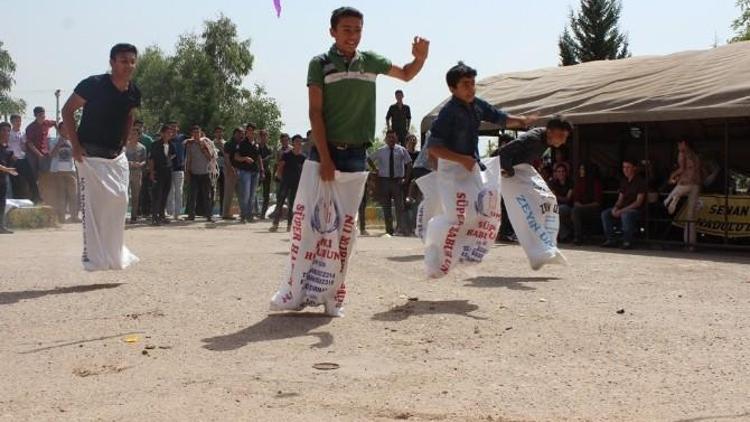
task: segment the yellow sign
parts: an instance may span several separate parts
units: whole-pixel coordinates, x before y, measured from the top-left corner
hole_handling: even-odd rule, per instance
[[[697,220],[696,228],[697,232],[722,237],[726,236],[730,238],[750,237],[750,196],[733,196],[711,195],[700,195],[696,216]],[[686,207],[683,206],[675,219],[674,226],[684,227],[687,216]]]

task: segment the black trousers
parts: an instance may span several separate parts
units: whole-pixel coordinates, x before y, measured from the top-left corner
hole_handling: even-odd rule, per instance
[[[269,206],[270,199],[271,185],[273,177],[269,172],[265,172],[265,176],[261,183],[262,183],[262,207],[261,218],[265,218],[266,212]]]
[[[7,183],[4,179],[0,183],[0,228],[5,228],[5,209],[6,205]],[[5,179],[5,173],[0,173],[0,178]]]
[[[18,172],[18,176],[11,176],[11,183],[14,196],[19,199],[30,199],[35,203],[40,200],[40,195],[36,179],[28,160],[25,157],[24,159],[15,161],[15,166]]]
[[[165,210],[168,196],[170,192],[172,178],[170,169],[156,173],[156,180],[152,183],[151,210],[152,218],[155,220],[165,219]]]
[[[368,187],[366,183],[363,195],[359,208],[358,219],[359,217],[359,226],[360,232],[366,232],[366,209],[368,198]]]
[[[291,226],[292,219],[294,211],[294,203],[298,187],[298,184],[290,184],[282,182],[278,192],[276,209],[274,216],[273,224],[278,225],[283,210],[283,206],[286,201],[288,205],[287,222],[287,227]]]
[[[144,170],[140,194],[140,199],[139,206],[140,210],[139,215],[147,215],[151,214],[152,204],[152,183],[150,177],[148,177],[148,172]]]
[[[405,227],[404,220],[404,198],[401,178],[392,178],[380,177],[378,180],[378,187],[380,199],[379,201],[383,208],[386,230],[387,233],[392,235],[394,231],[392,209],[393,206],[396,212],[397,228],[400,231],[404,231]]]
[[[210,197],[211,183],[209,174],[196,175],[191,173],[190,177],[189,190],[187,200],[187,213],[189,217],[194,217],[197,211],[207,218],[210,218],[212,214],[212,208],[210,202]]]

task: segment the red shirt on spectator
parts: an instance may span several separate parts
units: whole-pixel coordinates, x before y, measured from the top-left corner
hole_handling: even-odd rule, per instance
[[[49,154],[49,144],[48,140],[50,128],[55,127],[56,123],[51,120],[45,120],[40,124],[35,120],[26,127],[26,135],[27,143],[30,142],[35,146],[40,153],[45,154]]]
[[[602,185],[600,181],[596,179],[588,182],[585,178],[578,178],[574,186],[573,199],[573,203],[588,204],[595,202],[602,205],[603,192],[602,191]]]

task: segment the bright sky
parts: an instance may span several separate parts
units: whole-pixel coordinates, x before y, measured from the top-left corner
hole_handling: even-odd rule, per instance
[[[282,0],[283,10],[280,20],[276,18],[272,0],[155,1],[151,0],[37,0],[18,2],[3,7],[4,26],[0,37],[17,65],[16,84],[11,95],[27,100],[29,116],[34,105],[43,105],[53,118],[55,108],[54,89],[61,88],[63,103],[78,81],[89,75],[107,71],[109,47],[118,42],[130,42],[142,49],[154,44],[171,53],[179,35],[189,31],[200,32],[203,21],[224,13],[236,23],[242,38],[251,38],[256,67],[246,80],[246,85],[261,83],[280,104],[286,132],[303,134],[308,129],[306,71],[310,58],[327,50],[333,42],[328,33],[330,12],[344,3],[330,0]],[[403,89],[417,128],[422,117],[448,96],[443,74],[459,59],[478,69],[480,78],[500,73],[558,65],[557,39],[566,24],[569,7],[578,5],[578,0],[468,0],[463,2],[430,0],[352,0],[347,3],[360,9],[365,15],[364,36],[359,48],[375,51],[400,64],[410,62],[410,43],[415,34],[431,39],[430,57],[422,73],[408,85],[381,75],[378,81],[378,134],[383,129],[385,113],[396,89]],[[722,45],[731,35],[730,23],[738,14],[734,0],[624,0],[621,28],[630,34],[630,48],[634,55],[666,54],[682,50],[711,48],[716,39]]]

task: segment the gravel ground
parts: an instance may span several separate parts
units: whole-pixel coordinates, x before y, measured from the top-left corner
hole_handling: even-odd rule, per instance
[[[142,259],[136,266],[121,272],[84,273],[79,262],[81,235],[78,225],[50,231],[21,231],[1,238],[0,272],[0,420],[123,420],[383,421],[394,420],[427,421],[677,421],[750,420],[750,271],[750,255],[713,252],[702,254],[638,251],[612,253],[596,248],[565,249],[570,266],[531,271],[521,249],[515,245],[496,245],[485,262],[437,281],[423,278],[420,242],[410,238],[362,237],[351,265],[345,318],[332,319],[321,315],[322,307],[298,314],[269,314],[266,306],[279,281],[289,245],[286,233],[267,233],[267,222],[241,226],[221,224],[213,229],[201,224],[130,228],[126,233],[127,245]],[[336,370],[315,369],[318,363],[333,363]]]

